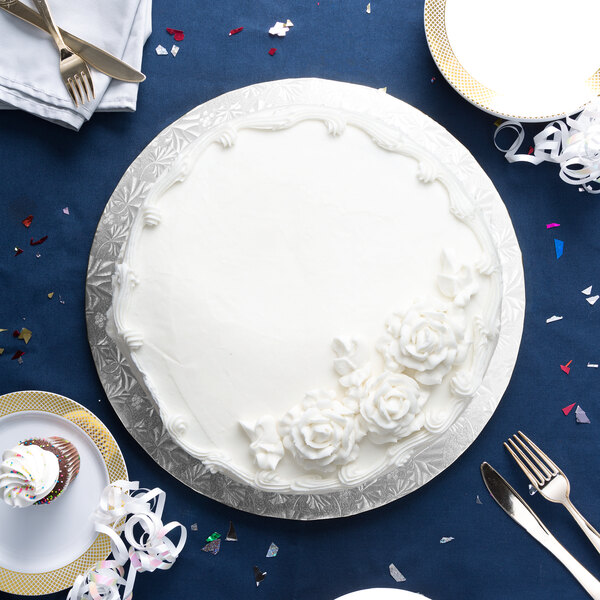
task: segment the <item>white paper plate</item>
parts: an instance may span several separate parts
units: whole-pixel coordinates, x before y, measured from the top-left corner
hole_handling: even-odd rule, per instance
[[[408,591],[389,588],[372,588],[358,591],[356,591],[338,598],[337,600],[431,600],[422,595]]]
[[[71,586],[77,575],[84,572],[97,561],[105,559],[111,551],[107,536],[96,534],[90,515],[96,507],[102,491],[112,480],[127,479],[127,472],[121,452],[108,430],[89,410],[69,399],[52,393],[26,391],[0,396],[0,452],[11,447],[28,438],[57,435],[66,438],[76,446],[80,454],[81,466],[79,474],[63,495],[49,504],[19,509],[0,503],[0,590],[21,595],[39,595],[62,590]]]
[[[498,116],[526,121],[547,121],[576,112],[600,92],[600,37],[597,33],[597,25],[600,21],[600,2],[595,0],[466,0],[425,0],[425,30],[431,52],[441,72],[451,85],[469,101],[486,111]]]

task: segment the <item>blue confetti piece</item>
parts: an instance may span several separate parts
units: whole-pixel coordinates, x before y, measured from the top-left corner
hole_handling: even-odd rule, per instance
[[[558,259],[563,255],[564,249],[564,242],[560,240],[555,238],[554,240],[555,246],[556,258]]]

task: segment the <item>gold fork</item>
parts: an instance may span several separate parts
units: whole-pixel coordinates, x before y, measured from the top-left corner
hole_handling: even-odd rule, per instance
[[[91,101],[95,96],[91,74],[88,65],[76,54],[69,49],[64,42],[62,36],[55,23],[46,0],[33,0],[40,14],[44,20],[59,50],[60,60],[59,66],[62,79],[68,92],[76,107],[85,104],[86,100]]]
[[[563,504],[594,546],[600,553],[600,535],[595,529],[581,514],[570,501],[570,484],[567,478],[560,468],[533,442],[524,434],[520,431],[503,444],[513,457],[535,488],[543,497],[552,502]]]

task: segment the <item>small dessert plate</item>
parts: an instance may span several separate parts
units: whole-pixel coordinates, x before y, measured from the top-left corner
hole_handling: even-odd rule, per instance
[[[600,3],[596,0],[527,0],[426,0],[424,17],[426,37],[435,62],[446,79],[463,97],[483,110],[500,117],[522,121],[549,121],[577,112],[600,93],[600,38],[597,34],[597,24],[600,17]]]
[[[108,536],[96,534],[90,516],[98,504],[102,490],[111,482],[128,478],[126,467],[121,451],[109,431],[97,417],[77,402],[53,393],[37,391],[22,391],[0,396],[0,453],[31,437],[61,436],[73,443],[80,453],[81,465],[79,474],[60,497],[48,504],[23,508],[12,508],[0,500],[0,590],[17,595],[43,595],[70,588],[76,577],[86,571],[96,562],[107,558],[111,550]]]
[[[371,588],[350,593],[339,598],[336,600],[430,600],[422,595],[413,592],[391,588]]]

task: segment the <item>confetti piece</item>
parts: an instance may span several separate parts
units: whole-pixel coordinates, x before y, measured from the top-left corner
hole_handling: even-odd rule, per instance
[[[587,302],[591,305],[594,305],[600,297],[599,295],[594,295],[596,296],[593,296],[586,298]]]
[[[158,45],[156,48],[156,54],[159,55],[167,55],[168,53],[167,49],[162,46],[163,45]]]
[[[221,543],[221,539],[217,539],[212,541],[205,545],[202,549],[202,551],[216,555],[220,551]]]
[[[276,51],[276,48],[271,48],[268,52],[269,55],[271,56],[275,55]]]
[[[435,83],[436,79],[435,75],[434,77],[431,78],[430,83],[433,83],[431,84]]]
[[[272,542],[269,547],[268,551],[266,555],[267,558],[274,557],[276,557],[278,553],[279,548],[276,544]]]
[[[191,530],[194,531],[198,531],[198,527],[197,523],[193,523],[190,527]]]
[[[66,215],[70,215],[69,207],[64,207],[62,210],[62,212]]]
[[[258,587],[260,584],[265,578],[267,574],[267,571],[263,572],[256,566],[253,567],[253,568],[256,585]]]
[[[593,286],[591,285],[580,292],[583,294],[588,296],[591,294],[592,288]]]
[[[244,27],[240,27],[230,30],[229,35],[230,36],[236,35],[242,31],[243,31]]]
[[[281,37],[285,37],[286,33],[289,32],[289,28],[282,22],[276,22],[274,26],[269,29],[269,35]]]
[[[175,41],[179,41],[177,42],[183,41],[184,37],[184,32],[181,30],[174,29],[170,28],[165,29],[169,35],[173,35]]]
[[[498,127],[505,121],[499,117],[494,123],[495,126]]]
[[[1,356],[4,352],[4,348],[0,348],[0,354]]]
[[[476,504],[482,505],[483,504],[480,499],[479,495],[477,495],[476,498]]]
[[[566,417],[569,414],[575,405],[577,403],[573,403],[563,408],[562,411]]]
[[[206,538],[206,540],[207,542],[211,542],[221,538],[221,534],[217,532],[214,532]]]
[[[390,574],[395,581],[398,582],[403,582],[407,580],[392,562],[389,566],[389,570]]]
[[[23,253],[23,250],[17,247],[15,247],[14,249],[15,251],[15,255],[13,256],[17,256]]]
[[[0,329],[0,332],[4,332],[8,330],[6,329]]]
[[[596,363],[592,363],[588,362],[587,365],[588,368],[597,368],[600,366]]]
[[[567,374],[569,374],[570,370],[570,365],[572,362],[572,360],[571,360],[565,365],[560,365],[561,370]]]
[[[547,229],[558,227],[560,227],[560,224],[558,223],[550,223],[546,225]]]
[[[47,297],[50,299],[52,299],[54,295],[54,292],[51,292],[47,294]]]
[[[20,358],[26,353],[20,350],[16,352],[15,353],[11,359],[11,360],[15,360]]]
[[[371,5],[372,4],[368,3],[366,8],[366,12],[367,14],[371,14]]]
[[[59,293],[59,302],[64,305],[65,303],[65,301]]]
[[[230,521],[229,528],[228,532],[226,536],[226,541],[238,541],[238,539],[236,531],[232,522],[233,521]]]
[[[553,315],[553,316],[547,319],[546,318],[546,323],[550,323],[558,321],[563,319],[563,317],[561,316]]]
[[[575,412],[576,418],[576,422],[580,424],[589,424],[591,423],[584,410],[578,405]]]
[[[555,238],[554,240],[555,246],[556,258],[558,259],[563,255],[564,249],[564,242]]]
[[[179,46],[175,45],[173,45],[170,51],[174,58],[177,55],[180,49]]]
[[[440,544],[445,544],[454,540],[456,538],[452,537],[442,537],[440,540]]]
[[[24,364],[23,363],[23,361],[22,357],[20,357],[17,359],[17,363],[20,365]]]
[[[28,344],[32,336],[32,332],[28,329],[23,327],[18,337],[19,340],[21,340],[25,341],[25,344]]]
[[[378,90],[377,91],[381,93],[386,94],[387,92],[387,85],[386,87],[378,88]]]
[[[13,338],[18,338],[20,334],[19,330],[13,330],[13,334],[12,332]]]
[[[29,228],[32,223],[33,219],[33,215],[29,215],[29,216],[25,218],[22,222],[23,225],[27,228]]]
[[[531,484],[530,483],[528,489],[529,491],[529,495],[533,496],[534,495],[538,492],[537,491],[535,487]]]
[[[48,235],[46,235],[36,241],[35,242],[33,238],[30,239],[30,245],[33,246],[40,245],[44,243],[48,238]]]
[[[286,25],[284,26],[289,28],[294,26],[293,21],[292,23],[290,19],[287,19],[285,24]]]

